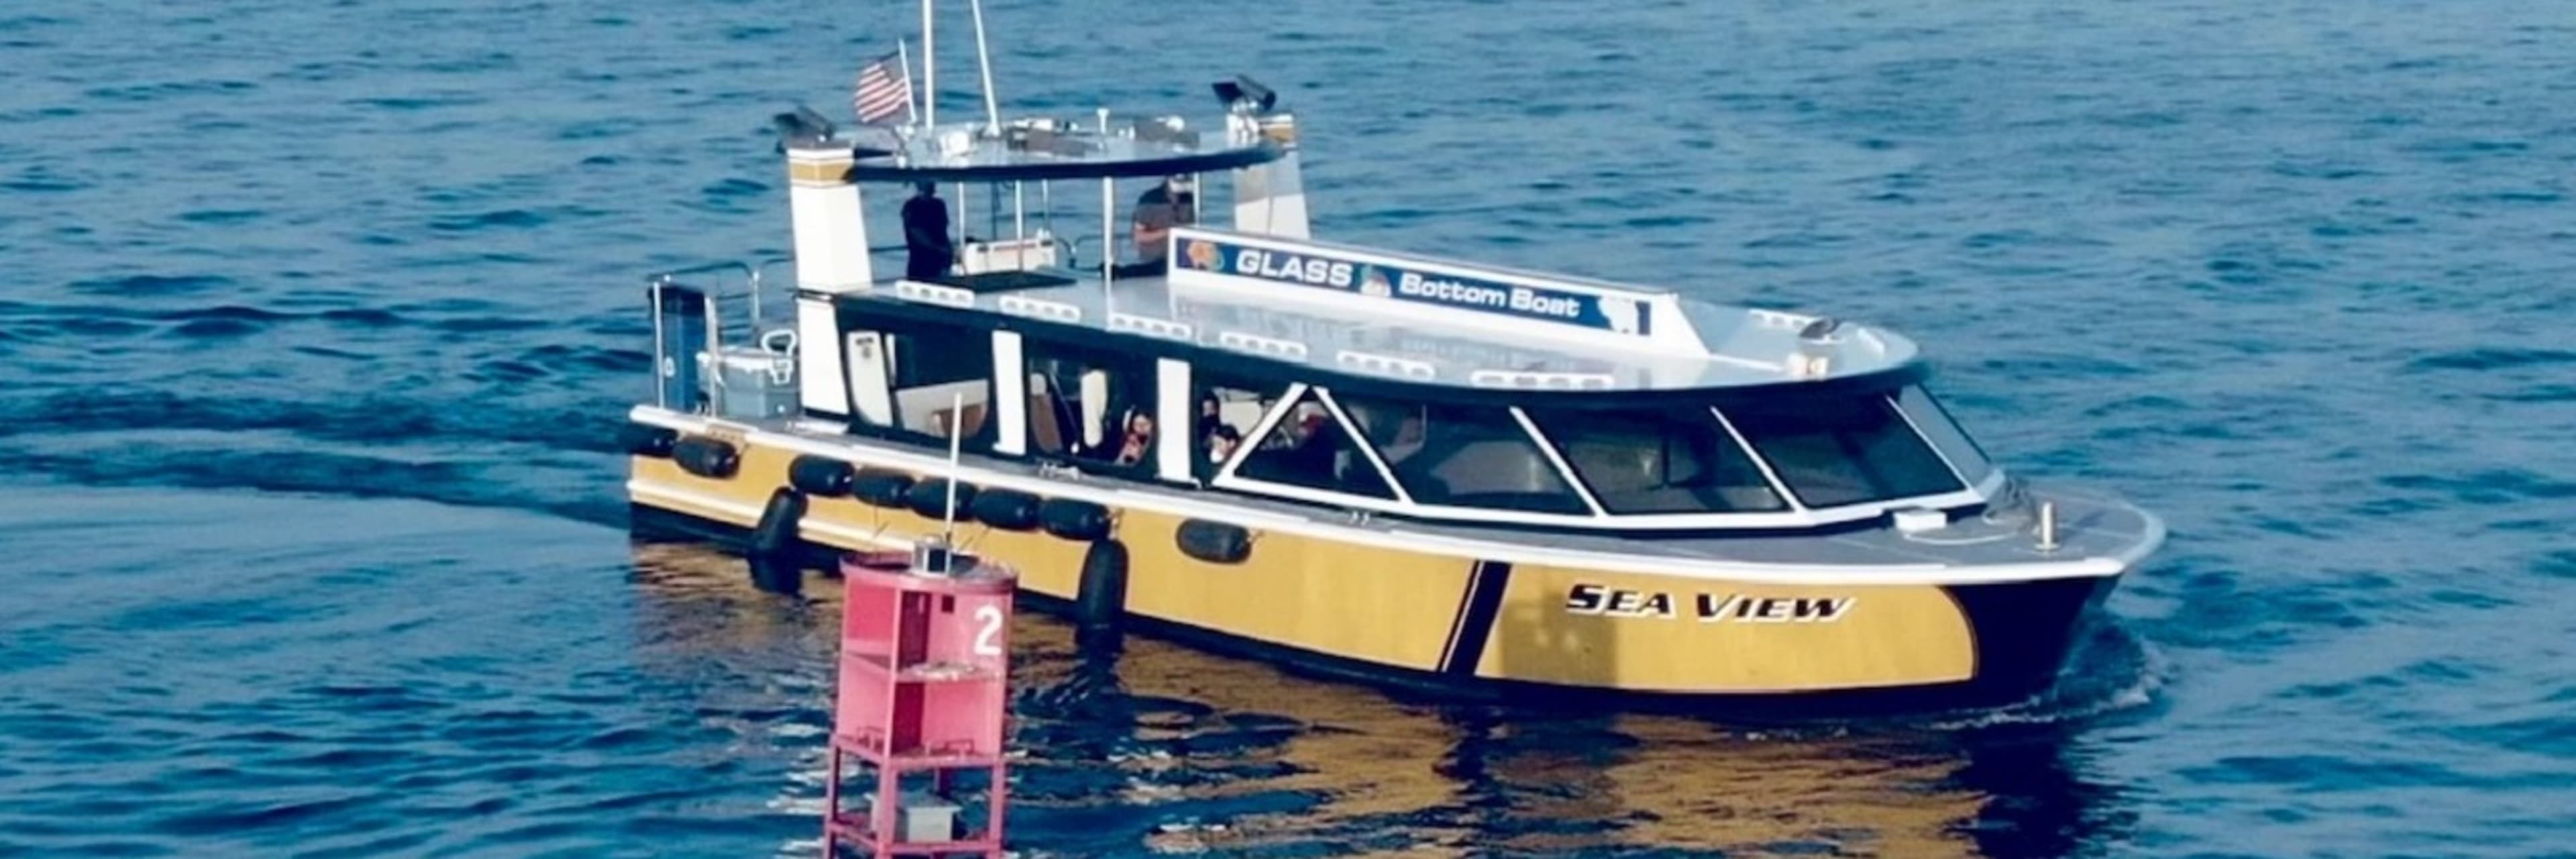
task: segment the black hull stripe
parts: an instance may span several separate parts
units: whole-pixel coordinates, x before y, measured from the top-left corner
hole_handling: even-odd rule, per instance
[[[1440,667],[1441,673],[1454,676],[1474,676],[1508,588],[1511,567],[1507,562],[1479,561],[1473,569],[1451,645]]]

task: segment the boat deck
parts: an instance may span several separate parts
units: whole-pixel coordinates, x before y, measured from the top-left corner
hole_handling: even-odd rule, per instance
[[[840,294],[845,302],[885,301],[946,306],[1060,322],[1108,333],[1179,340],[1337,372],[1379,375],[1421,383],[1474,387],[1538,387],[1612,391],[1648,391],[1746,387],[1858,376],[1900,367],[1918,356],[1913,341],[1880,328],[1843,323],[1825,346],[1802,343],[1798,331],[1816,318],[1755,308],[1722,306],[1673,296],[1706,347],[1698,355],[1628,347],[1596,337],[1554,336],[1486,325],[1472,315],[1409,315],[1375,312],[1347,296],[1288,286],[1211,286],[1158,275],[1116,278],[1103,290],[1099,272],[1050,271],[1054,284],[982,291],[903,280],[883,280],[873,289]],[[1800,356],[1817,354],[1833,358],[1822,373],[1802,376],[1794,366]]]

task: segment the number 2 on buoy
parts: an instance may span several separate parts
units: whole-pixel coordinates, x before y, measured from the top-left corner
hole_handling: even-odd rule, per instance
[[[973,615],[984,624],[974,640],[973,651],[976,655],[988,656],[1001,655],[1001,650],[994,639],[1000,631],[1003,616],[998,607],[993,605],[985,605],[977,608]]]

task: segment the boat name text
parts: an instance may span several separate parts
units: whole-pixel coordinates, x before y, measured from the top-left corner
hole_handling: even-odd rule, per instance
[[[1676,593],[1617,589],[1593,584],[1577,584],[1570,589],[1563,607],[1571,614],[1635,618],[1673,619],[1685,615],[1703,623],[1835,623],[1846,617],[1857,599],[1853,597],[1766,597],[1741,594],[1692,593],[1686,602]]]

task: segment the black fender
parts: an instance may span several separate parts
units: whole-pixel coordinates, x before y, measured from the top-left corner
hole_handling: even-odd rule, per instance
[[[1179,549],[1185,554],[1198,560],[1219,564],[1237,564],[1249,557],[1252,539],[1250,532],[1243,527],[1222,522],[1196,519],[1184,520],[1174,534]]]
[[[961,505],[969,508],[973,518],[996,528],[1012,531],[1028,531],[1038,526],[1042,501],[1034,494],[1008,489],[989,488],[976,492],[972,505]]]
[[[1128,552],[1123,544],[1113,539],[1093,542],[1083,558],[1076,601],[1076,619],[1082,628],[1090,630],[1115,629],[1123,616],[1127,584]]]
[[[907,497],[915,482],[912,476],[904,473],[871,469],[862,469],[853,477],[851,494],[861,501],[873,506],[892,509],[908,507]]]
[[[703,436],[691,436],[680,439],[673,444],[671,457],[683,470],[700,477],[715,479],[730,479],[736,472],[740,463],[740,451],[731,443],[721,439]]]
[[[917,514],[930,519],[944,519],[948,514],[948,488],[950,481],[944,478],[932,478],[916,482],[907,493],[908,507]],[[972,483],[958,482],[956,486],[955,509],[961,517],[969,510],[977,496],[977,487]]]
[[[798,557],[803,548],[797,531],[808,507],[806,496],[792,489],[780,488],[773,492],[752,534],[746,555],[753,585],[764,591],[793,594],[801,590],[802,567]]]
[[[620,432],[620,445],[631,455],[653,457],[671,457],[674,446],[679,439],[679,432],[670,428],[630,422],[622,426]]]
[[[1060,538],[1082,542],[1096,542],[1108,537],[1112,529],[1112,520],[1108,507],[1092,502],[1062,498],[1051,498],[1042,503],[1039,514],[1040,522],[1046,532]]]
[[[854,466],[843,460],[811,454],[798,455],[792,462],[788,470],[789,484],[796,489],[809,495],[825,497],[838,497],[850,494],[857,472]]]

